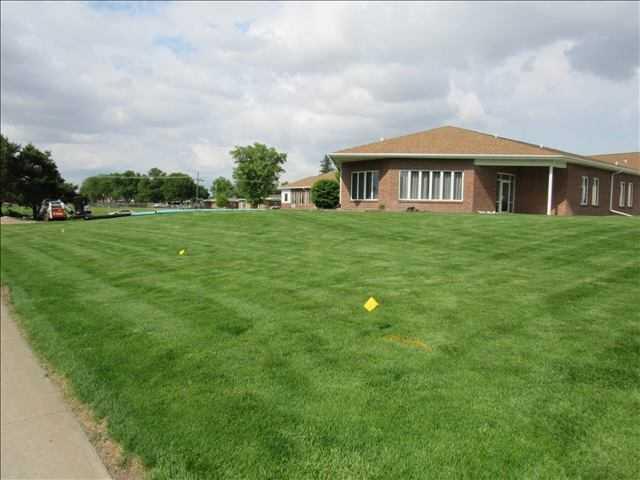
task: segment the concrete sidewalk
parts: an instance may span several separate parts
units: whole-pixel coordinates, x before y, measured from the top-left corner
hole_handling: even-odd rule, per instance
[[[1,416],[0,478],[10,479],[110,479],[109,474],[59,391],[46,376],[10,315],[3,294],[1,310],[1,341],[0,345],[1,379]]]

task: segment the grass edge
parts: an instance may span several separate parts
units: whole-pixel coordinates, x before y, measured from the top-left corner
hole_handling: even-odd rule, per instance
[[[99,420],[91,408],[77,397],[71,381],[57,371],[51,363],[38,350],[33,347],[29,334],[22,323],[21,316],[17,313],[11,300],[11,293],[9,285],[5,281],[1,281],[0,288],[2,306],[9,312],[20,334],[26,342],[38,363],[45,370],[45,375],[62,395],[63,400],[70,409],[111,477],[115,480],[142,480],[148,478],[148,471],[140,458],[129,454],[116,440],[112,438],[109,432],[107,418]]]

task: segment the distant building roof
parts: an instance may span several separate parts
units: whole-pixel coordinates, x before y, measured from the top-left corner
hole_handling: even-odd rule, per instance
[[[332,171],[327,173],[313,176],[306,177],[280,186],[281,191],[282,189],[311,188],[317,181],[324,180],[336,180],[336,171]]]
[[[640,170],[640,152],[629,152],[625,153],[617,153],[605,154],[591,155],[590,157],[595,159],[616,165],[624,167],[634,168],[635,169]]]

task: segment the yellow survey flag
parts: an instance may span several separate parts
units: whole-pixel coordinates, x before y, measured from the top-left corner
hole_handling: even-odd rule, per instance
[[[374,297],[370,297],[367,301],[363,306],[367,311],[371,312],[379,306],[379,304]]]
[[[183,249],[179,251],[179,255],[181,256],[185,255],[186,251],[187,250]]]

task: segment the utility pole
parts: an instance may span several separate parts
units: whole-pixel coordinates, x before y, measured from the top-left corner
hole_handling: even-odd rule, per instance
[[[199,173],[197,170],[196,175],[196,208],[198,208],[199,202],[198,203],[199,189]]]

